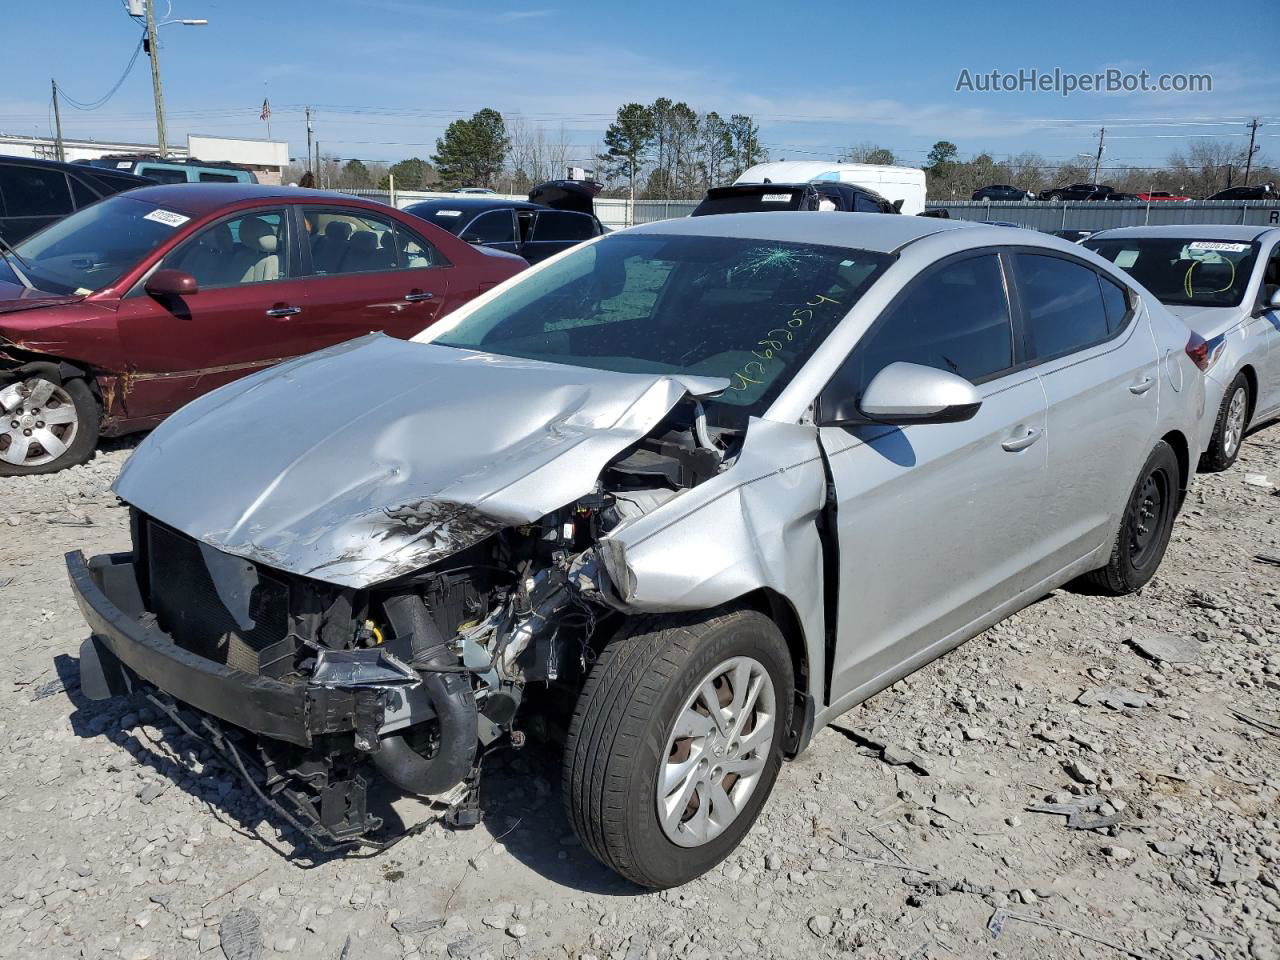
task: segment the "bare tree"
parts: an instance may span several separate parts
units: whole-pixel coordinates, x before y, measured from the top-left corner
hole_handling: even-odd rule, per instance
[[[895,165],[896,157],[891,149],[868,142],[864,142],[851,148],[845,157],[846,162],[881,165]]]

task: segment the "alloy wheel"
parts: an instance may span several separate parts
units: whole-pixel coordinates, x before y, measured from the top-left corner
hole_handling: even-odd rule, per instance
[[[1224,457],[1229,460],[1235,456],[1242,442],[1245,429],[1247,412],[1247,390],[1242,386],[1237,388],[1231,397],[1224,422],[1222,441]]]
[[[0,392],[0,461],[14,466],[27,467],[43,466],[57,459],[71,446],[80,427],[74,401],[62,386],[39,377],[7,385]]]
[[[727,660],[710,671],[694,689],[679,712],[667,743],[664,762],[659,766],[657,788],[658,819],[666,836],[679,846],[694,847],[708,843],[729,827],[746,805],[760,781],[776,734],[777,704],[773,681],[763,663],[744,655]]]

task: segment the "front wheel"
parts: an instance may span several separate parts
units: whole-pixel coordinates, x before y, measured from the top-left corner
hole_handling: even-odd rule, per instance
[[[92,455],[98,439],[100,414],[97,402],[84,380],[75,378],[59,382],[43,375],[36,375],[0,387],[0,477],[49,473],[87,462]]]
[[[1232,466],[1238,457],[1247,425],[1250,403],[1250,388],[1248,379],[1244,373],[1238,373],[1225,393],[1215,423],[1214,429],[1208,449],[1202,454],[1199,466],[1202,472],[1221,472]]]
[[[1181,470],[1175,453],[1165,441],[1158,441],[1143,467],[1127,501],[1108,564],[1084,577],[1088,583],[1106,593],[1118,596],[1136,592],[1150,580],[1160,565],[1169,541],[1181,494]]]
[[[591,671],[577,704],[566,744],[563,768],[563,793],[570,821],[585,847],[603,863],[638,885],[658,889],[682,884],[706,872],[732,852],[755,821],[777,778],[793,705],[794,677],[787,645],[776,625],[760,612],[747,609],[729,609],[702,615],[637,618],[606,646]]]

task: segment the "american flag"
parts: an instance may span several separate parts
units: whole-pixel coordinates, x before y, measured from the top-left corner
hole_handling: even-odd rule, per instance
[[[260,114],[260,119],[264,121],[268,121],[271,115],[271,111],[268,99],[264,98],[264,99]]]

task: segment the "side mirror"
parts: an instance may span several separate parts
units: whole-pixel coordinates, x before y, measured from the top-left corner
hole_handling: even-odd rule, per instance
[[[184,271],[172,269],[159,269],[146,282],[144,288],[149,295],[163,297],[192,295],[198,292],[198,285],[195,277],[191,274]]]
[[[1264,288],[1264,293],[1260,303],[1253,313],[1255,317],[1263,315],[1270,312],[1280,310],[1280,286],[1275,286],[1269,285]]]
[[[903,205],[905,198],[900,198],[892,201],[892,207],[896,212],[900,213]]]
[[[874,376],[862,396],[860,404],[855,404],[853,397],[823,397],[821,426],[835,426],[871,423],[901,425],[948,423],[970,420],[982,405],[982,396],[972,383],[950,372],[908,362],[894,362]]]

